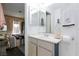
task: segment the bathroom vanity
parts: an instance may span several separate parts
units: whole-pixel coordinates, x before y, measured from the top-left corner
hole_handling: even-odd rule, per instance
[[[29,45],[28,43],[29,47],[29,50],[28,48],[29,52],[28,55],[31,56],[55,56],[53,55],[58,56],[59,54],[59,42],[63,39],[55,39],[52,34],[50,35],[44,34],[46,35],[40,34],[31,34],[33,35],[29,35]]]

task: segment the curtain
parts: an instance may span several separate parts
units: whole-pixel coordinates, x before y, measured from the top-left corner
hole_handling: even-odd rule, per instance
[[[4,23],[5,25],[5,20],[3,10],[1,3],[0,6],[0,30],[2,26],[3,28]]]
[[[7,27],[7,31],[8,33],[12,33],[13,27],[13,22],[14,18],[10,16],[5,16],[6,23]]]

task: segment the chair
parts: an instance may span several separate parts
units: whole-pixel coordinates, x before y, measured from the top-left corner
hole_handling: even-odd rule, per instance
[[[17,47],[16,46],[16,38],[15,37],[11,35],[9,38],[10,49],[11,48]]]

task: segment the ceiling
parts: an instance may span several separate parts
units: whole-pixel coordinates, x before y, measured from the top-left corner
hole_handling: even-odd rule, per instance
[[[24,4],[25,3],[3,3],[2,6],[3,6],[4,14],[7,15],[12,16],[25,18],[24,17],[25,10],[23,9],[25,9]]]

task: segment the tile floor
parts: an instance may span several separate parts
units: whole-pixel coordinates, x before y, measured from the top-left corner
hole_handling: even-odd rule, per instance
[[[20,50],[20,49],[15,47],[15,48],[10,49],[6,49],[7,47],[7,46],[4,41],[0,41],[0,56],[24,56],[24,55]]]

